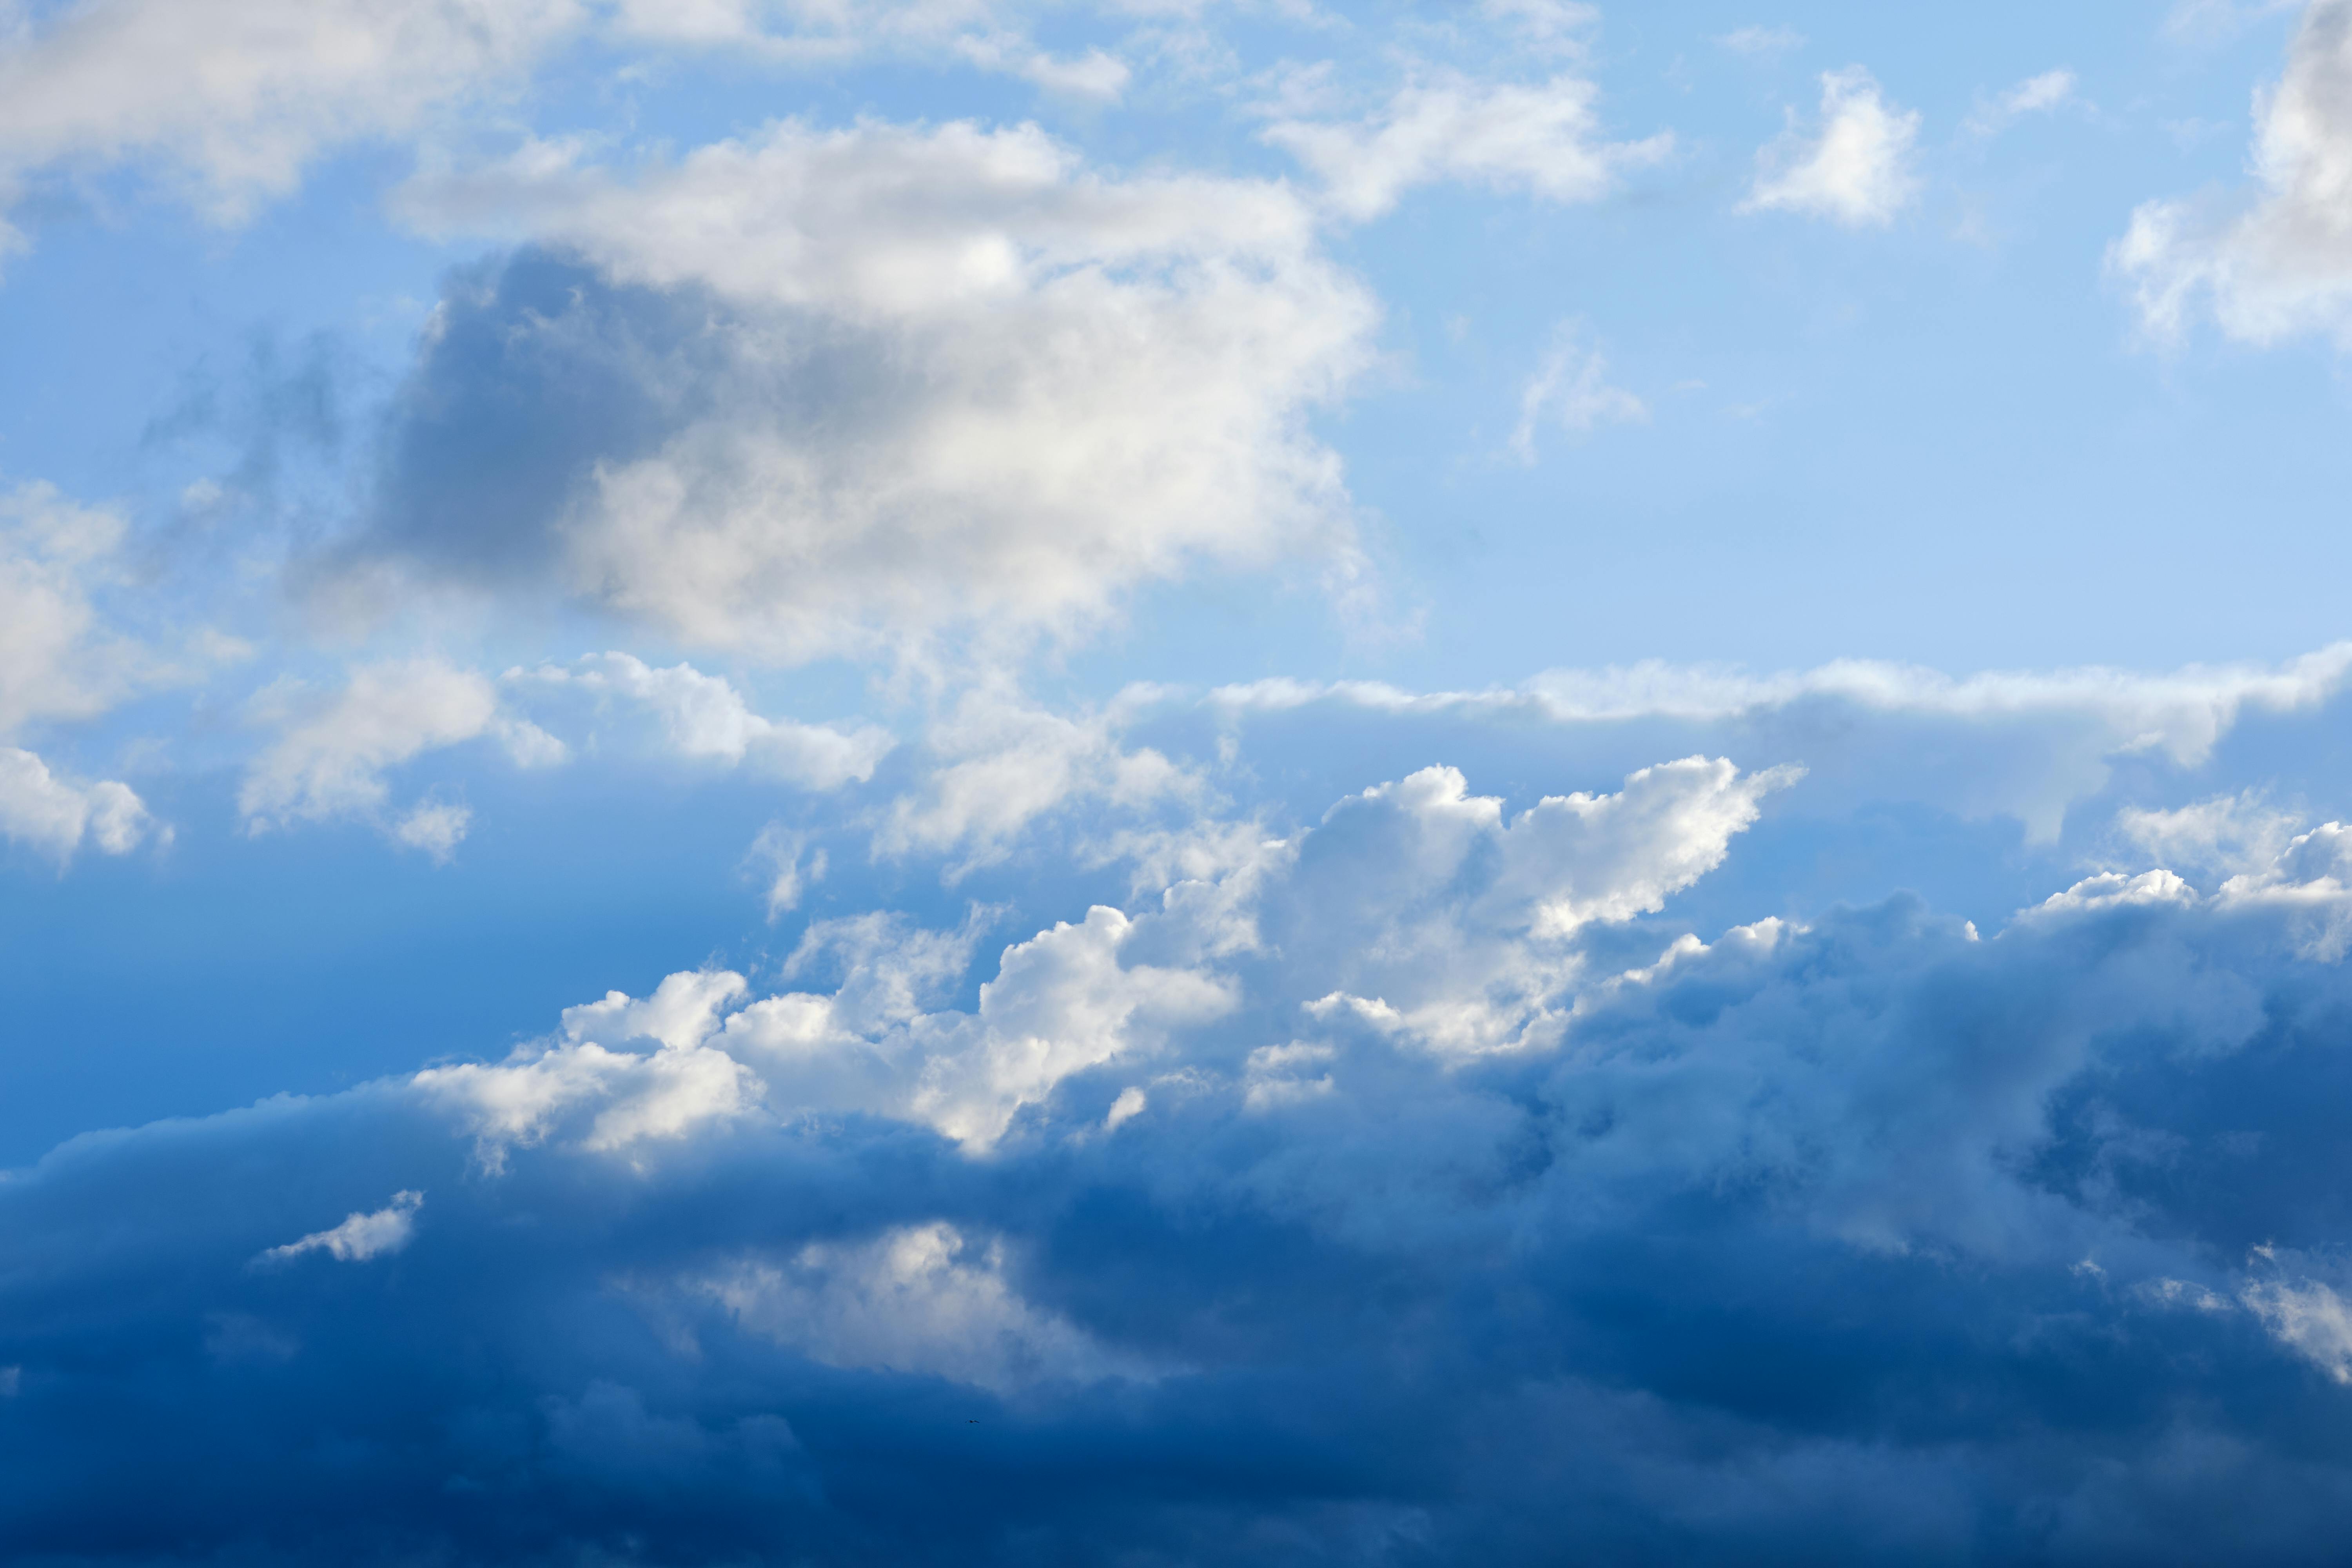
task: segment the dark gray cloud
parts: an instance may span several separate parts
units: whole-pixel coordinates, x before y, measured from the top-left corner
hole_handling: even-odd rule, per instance
[[[1340,961],[1309,930],[1453,931],[1455,981],[1381,967],[1369,938],[1347,974],[1416,980],[1421,1001],[1535,1005],[1493,978],[1523,960],[1576,973],[1579,952],[1475,920],[1539,847],[1519,829],[1432,860],[1427,838],[1456,808],[1400,791],[1350,802],[1290,858],[1189,889],[1128,923],[1108,971],[1082,963],[1099,918],[1010,950],[977,1014],[890,1012],[891,970],[938,957],[902,926],[842,935],[840,997],[753,1003],[719,976],[572,1015],[562,1037],[502,1063],[76,1141],[1,1184],[0,1529],[20,1562],[1280,1563],[2326,1561],[2352,1515],[2339,1107],[2352,990],[2328,946],[2341,896],[2326,833],[2229,894],[2203,898],[2159,877],[2092,882],[1989,937],[1911,899],[1684,945],[1637,977],[1582,971],[1570,1016],[1530,1048],[1463,1055],[1373,1009],[1302,1005]],[[1013,1017],[1095,1018],[1130,992],[1129,1045],[1034,1085],[992,1142],[918,1093],[898,1114],[855,1110],[780,1047],[794,1007],[858,1015],[817,1054],[916,1049],[992,1064]],[[1230,1005],[1135,1033],[1180,973],[1220,978]],[[1244,913],[1255,936],[1217,956]]]

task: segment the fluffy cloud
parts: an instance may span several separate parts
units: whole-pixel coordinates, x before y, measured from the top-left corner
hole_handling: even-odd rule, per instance
[[[311,159],[341,142],[411,130],[430,109],[515,73],[585,17],[576,0],[247,0],[191,4],[179,0],[84,0],[21,19],[0,43],[0,203],[42,169],[95,167],[135,158],[182,177],[217,218],[240,216],[255,199],[290,191]]]
[[[56,776],[40,756],[23,749],[0,747],[0,837],[25,843],[64,862],[86,841],[110,856],[127,853],[152,836],[169,840],[170,830],[156,822],[136,793],[121,782],[105,781],[86,784]]]
[[[1530,194],[1558,203],[1591,202],[1609,193],[1625,170],[1656,163],[1672,152],[1673,138],[1663,132],[1634,143],[1603,141],[1597,113],[1598,88],[1588,80],[1564,76],[1538,85],[1479,81],[1452,72],[1405,86],[1378,114],[1355,122],[1279,117],[1265,132],[1265,139],[1295,155],[1325,184],[1331,205],[1347,217],[1362,220],[1380,216],[1414,186],[1449,178]]]
[[[1564,1540],[1630,1560],[2288,1560],[2345,1522],[2352,1464],[2337,1443],[2347,1365],[2338,1028],[2352,986],[2308,933],[2352,908],[2342,828],[2315,828],[2231,887],[2204,895],[2160,874],[2090,879],[1987,936],[1911,900],[1698,935],[1642,914],[1723,859],[1772,782],[1696,758],[1512,814],[1442,767],[1359,794],[1250,866],[1013,942],[969,1008],[951,1002],[974,938],[870,916],[815,931],[794,973],[835,962],[838,985],[762,996],[724,971],[675,974],[649,997],[606,996],[509,1058],[72,1142],[0,1185],[13,1261],[0,1290],[10,1418],[0,1429],[0,1521],[28,1550],[122,1562],[189,1550],[290,1563],[369,1549],[533,1560],[624,1551],[671,1560],[962,1561],[1049,1549],[1080,1562],[1174,1550],[1197,1560],[1549,1561]],[[1424,1020],[1487,1010],[1522,1020],[1507,1050],[1454,1050]],[[163,1479],[134,1511],[96,1509],[127,1458]]]
[[[1319,253],[1311,210],[1282,184],[1178,176],[1105,177],[1034,128],[861,126],[831,132],[787,122],[622,176],[562,146],[537,145],[503,164],[415,183],[404,210],[436,232],[488,231],[552,249],[527,253],[446,301],[411,391],[377,524],[358,552],[471,582],[546,581],[688,640],[786,661],[915,648],[948,634],[1005,648],[1098,622],[1127,587],[1200,564],[1305,561],[1345,582],[1357,560],[1336,461],[1303,424],[1364,362],[1372,303]],[[470,464],[463,494],[435,488],[460,448]]]
[[[1910,165],[1921,116],[1889,106],[1870,72],[1857,66],[1823,73],[1819,125],[1808,131],[1798,124],[1792,112],[1785,134],[1759,152],[1756,179],[1741,211],[1777,210],[1828,218],[1846,226],[1885,226],[1914,198],[1918,185]]]
[[[279,730],[278,738],[248,765],[237,800],[250,832],[344,816],[383,821],[396,840],[446,859],[466,831],[470,817],[463,807],[427,800],[388,820],[389,772],[427,752],[489,736],[499,738],[519,766],[546,765],[563,760],[562,744],[530,722],[502,713],[495,689],[488,678],[428,658],[382,663],[355,668],[341,691],[322,695],[283,681],[256,700],[257,716]]]
[[[2221,205],[2179,200],[2150,201],[2135,211],[2128,231],[2110,248],[2109,265],[2129,285],[2144,327],[2161,337],[2177,336],[2201,303],[2229,337],[2263,345],[2306,333],[2332,337],[2340,347],[2352,347],[2352,0],[2313,0],[2297,28],[2282,80],[2256,97],[2252,164],[2258,185],[2248,197]]]
[[[104,624],[93,594],[113,581],[125,523],[112,511],[78,506],[47,484],[36,481],[0,494],[0,737],[37,721],[85,718],[103,711],[160,671],[151,654]]]

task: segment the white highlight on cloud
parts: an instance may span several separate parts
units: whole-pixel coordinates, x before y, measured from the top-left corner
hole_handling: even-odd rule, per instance
[[[1372,300],[1322,256],[1311,207],[1282,184],[1189,176],[1103,177],[1036,128],[859,126],[832,132],[789,121],[624,175],[583,163],[578,146],[536,143],[500,165],[412,182],[400,205],[427,230],[536,239],[584,257],[618,284],[705,291],[730,322],[725,340],[741,384],[651,456],[599,468],[593,495],[563,529],[564,581],[572,590],[695,641],[785,660],[918,648],[951,631],[1004,649],[1098,624],[1128,586],[1210,563],[1316,563],[1343,589],[1360,567],[1337,459],[1304,429],[1306,410],[1338,395],[1368,356]],[[819,397],[828,416],[813,426],[804,412]]]
[[[2168,811],[2126,806],[2118,812],[2116,827],[2124,839],[2167,866],[2189,870],[2236,874],[2272,865],[2284,851],[2303,823],[2295,815],[2271,807],[2263,792],[2250,789],[2236,795],[2218,796]]]
[[[1539,85],[1477,81],[1454,72],[1443,72],[1402,89],[1379,114],[1353,122],[1278,118],[1263,133],[1266,141],[1292,153],[1324,183],[1330,205],[1346,217],[1363,222],[1391,210],[1406,190],[1447,178],[1567,204],[1594,201],[1609,193],[1625,171],[1660,162],[1673,152],[1672,133],[1661,132],[1639,142],[1613,142],[1601,139],[1594,83],[1564,76]]]
[[[812,791],[827,791],[867,780],[896,742],[885,729],[864,723],[848,729],[767,718],[756,713],[730,681],[683,664],[657,669],[625,653],[611,652],[582,658],[570,668],[551,666],[508,673],[509,683],[575,688],[604,697],[620,697],[639,704],[657,720],[669,749],[681,757],[740,765]]]
[[[387,1206],[375,1212],[352,1212],[341,1224],[263,1252],[254,1260],[257,1264],[287,1262],[313,1251],[324,1251],[339,1262],[362,1262],[402,1251],[415,1237],[415,1216],[424,1201],[424,1194],[411,1189],[395,1193]]]
[[[2158,339],[2177,339],[2201,305],[2228,337],[2263,346],[2307,333],[2332,338],[2339,348],[2352,350],[2352,0],[2313,0],[2297,28],[2282,79],[2255,98],[2254,189],[2227,201],[2158,200],[2138,206],[2125,235],[2109,248],[2108,267],[2128,284],[2142,326]]]
[[[1164,800],[1199,800],[1205,786],[1198,776],[1151,748],[1124,749],[1118,739],[1119,710],[1066,717],[1032,705],[1005,691],[984,689],[967,693],[926,735],[926,748],[936,760],[919,790],[895,802],[875,833],[875,850],[885,857],[962,849],[962,858],[949,870],[951,879],[1004,858],[1022,831],[1049,812],[1085,801],[1132,812]]]
[[[414,130],[433,109],[519,75],[537,55],[577,26],[586,13],[575,0],[79,0],[34,20],[23,15],[0,40],[0,213],[29,176],[49,168],[74,171],[137,161],[178,179],[215,221],[239,220],[257,200],[290,192],[308,164],[338,143]],[[0,250],[12,232],[0,222]]]
[[[1519,419],[1510,441],[1511,450],[1527,465],[1536,462],[1536,434],[1540,424],[1554,422],[1571,436],[1585,437],[1603,422],[1643,422],[1649,417],[1649,407],[1638,395],[1609,383],[1607,361],[1599,349],[1585,346],[1578,323],[1565,322],[1555,330],[1553,348],[1522,391]]]
[[[551,765],[566,756],[562,744],[530,722],[503,714],[489,679],[428,658],[356,668],[341,691],[326,697],[282,681],[255,700],[257,716],[281,728],[281,735],[249,765],[238,796],[248,832],[343,817],[383,821],[390,793],[386,773],[423,753],[488,736],[497,736],[519,767]],[[388,826],[394,838],[446,860],[471,819],[463,806],[422,802]]]
[[[1809,130],[1800,126],[1792,110],[1783,135],[1758,152],[1756,181],[1739,210],[1746,212],[1778,210],[1826,218],[1851,227],[1886,226],[1916,196],[1919,184],[1910,166],[1922,117],[1916,111],[1896,110],[1886,102],[1877,82],[1864,68],[1854,66],[1822,74],[1819,126]]]
[[[1984,137],[1994,135],[2010,124],[2029,114],[2050,111],[2074,100],[2076,76],[2071,68],[2060,68],[2029,78],[1988,102],[1981,103],[1962,128],[1969,135]]]
[[[947,1221],[893,1227],[863,1243],[813,1243],[781,1263],[749,1259],[682,1282],[687,1292],[719,1301],[740,1325],[830,1366],[933,1375],[1003,1394],[1044,1384],[1153,1379],[1162,1371],[1144,1360],[1114,1352],[1063,1317],[1025,1301],[1008,1282],[1003,1240],[974,1238]]]
[[[771,822],[755,839],[747,858],[751,865],[763,868],[768,880],[765,895],[767,916],[772,923],[782,914],[797,907],[807,886],[824,880],[829,868],[828,853],[821,847],[809,851],[806,835]]]
[[[56,776],[39,756],[23,749],[0,747],[0,836],[21,842],[64,862],[87,840],[106,855],[125,855],[151,837],[168,843],[172,829],[156,822],[140,797],[126,784],[110,780],[84,785]]]

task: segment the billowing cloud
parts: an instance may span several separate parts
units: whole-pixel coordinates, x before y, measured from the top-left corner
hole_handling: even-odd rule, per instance
[[[1107,177],[1034,128],[858,126],[831,132],[786,121],[625,175],[583,162],[577,148],[539,144],[503,164],[424,179],[408,187],[403,210],[436,232],[488,232],[539,245],[445,300],[403,412],[377,523],[359,553],[475,583],[544,582],[688,641],[783,661],[910,649],[948,635],[1009,648],[1099,622],[1127,588],[1200,565],[1301,562],[1344,583],[1357,564],[1337,461],[1304,427],[1308,410],[1339,394],[1366,355],[1371,301],[1322,256],[1308,206],[1281,184],[1182,176]]]
[[[1412,187],[1448,178],[1527,194],[1557,203],[1591,202],[1611,192],[1624,171],[1658,162],[1672,152],[1673,137],[1664,132],[1638,142],[1608,142],[1601,132],[1595,84],[1576,77],[1559,77],[1539,85],[1476,80],[1455,73],[1437,73],[1402,88],[1379,113],[1359,121],[1281,117],[1265,128],[1265,139],[1292,153],[1324,183],[1334,208],[1348,217],[1364,221],[1382,215]]]
[[[2339,1248],[2342,960],[2310,940],[2352,914],[2344,829],[2316,828],[2229,888],[2202,894],[2161,873],[2090,879],[1987,935],[1909,900],[1699,934],[1640,921],[1729,852],[1772,782],[1696,758],[1511,814],[1443,767],[1360,793],[1249,867],[1013,942],[971,1006],[952,1003],[971,938],[867,917],[812,938],[845,967],[837,986],[766,995],[715,969],[587,1005],[512,1058],[71,1142],[0,1185],[13,1261],[0,1291],[9,1418],[0,1435],[0,1524],[26,1549],[127,1561],[173,1550],[295,1562],[369,1550],[530,1561],[621,1550],[669,1560],[961,1561],[1050,1546],[1077,1561],[1171,1550],[1221,1563],[1364,1558],[1404,1544],[1430,1561],[1544,1562],[1567,1540],[1629,1559],[1871,1561],[2000,1554],[2053,1562],[2189,1561],[2335,1536],[2352,1498],[2334,1430],[2352,1356]],[[126,1461],[162,1479],[135,1511],[95,1508]],[[1466,1052],[1435,1022],[1484,1013],[1517,1021]]]
[[[222,220],[241,216],[257,198],[285,195],[320,153],[353,139],[409,132],[431,110],[516,73],[587,16],[576,0],[81,0],[18,19],[0,43],[0,208],[28,176],[48,169],[78,170],[137,160],[187,183],[199,204]]]
[[[563,745],[530,721],[502,712],[493,683],[478,673],[425,658],[362,666],[332,694],[283,682],[264,692],[255,704],[256,717],[280,731],[248,767],[237,797],[249,831],[343,817],[379,821],[396,840],[445,860],[464,835],[470,817],[462,806],[425,800],[391,817],[389,772],[425,752],[487,737],[497,737],[519,766],[548,765],[564,760]]]
[[[2242,198],[2222,202],[2169,199],[2150,202],[2135,210],[2128,230],[2109,250],[2109,266],[2128,284],[2144,328],[2161,337],[2176,337],[2202,308],[2227,335],[2243,342],[2269,345],[2303,333],[2330,337],[2341,347],[2352,347],[2352,0],[2313,0],[2296,30],[2283,79],[2255,98],[2254,188]]]
[[[1886,226],[1915,196],[1919,184],[1911,164],[1921,116],[1889,105],[1868,70],[1856,66],[1822,74],[1819,124],[1810,128],[1799,126],[1792,112],[1785,133],[1758,153],[1756,179],[1741,211],[1783,211],[1826,218],[1851,227]]]

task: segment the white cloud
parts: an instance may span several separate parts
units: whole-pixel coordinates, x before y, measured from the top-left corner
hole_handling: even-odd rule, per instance
[[[56,776],[38,755],[22,749],[0,747],[0,837],[18,840],[64,862],[87,840],[110,856],[128,853],[152,836],[168,843],[172,832],[155,821],[140,797],[126,784],[110,780],[84,785]]]
[[[1292,153],[1325,184],[1330,204],[1349,219],[1369,220],[1390,210],[1406,190],[1448,178],[1529,195],[1561,204],[1594,201],[1611,191],[1623,171],[1661,161],[1674,147],[1670,132],[1631,143],[1601,139],[1595,85],[1579,78],[1560,77],[1540,85],[1482,82],[1448,71],[1402,89],[1379,114],[1353,123],[1284,117],[1266,127],[1265,139]]]
[[[1910,167],[1921,116],[1888,106],[1870,72],[1857,66],[1823,74],[1819,126],[1809,132],[1799,126],[1792,112],[1785,134],[1759,152],[1757,177],[1741,211],[1779,210],[1827,218],[1848,226],[1885,226],[1912,200],[1919,184]]]
[[[2265,345],[2306,333],[2331,337],[2340,348],[2352,349],[2352,0],[2314,0],[2298,26],[2281,81],[2255,97],[2254,190],[2226,201],[2158,200],[2138,206],[2125,235],[2109,248],[2108,266],[2127,283],[2144,328],[2159,338],[2176,337],[2201,305],[2228,337]]]
[[[332,1228],[305,1236],[294,1242],[268,1249],[255,1262],[283,1263],[314,1251],[323,1251],[341,1262],[362,1262],[404,1250],[415,1236],[415,1215],[424,1202],[423,1194],[410,1189],[395,1193],[387,1207],[369,1213],[354,1212]]]
[[[1164,800],[1199,800],[1205,786],[1198,775],[1150,747],[1129,751],[1118,742],[1117,710],[1067,717],[1028,704],[1007,693],[985,689],[967,692],[926,736],[926,749],[936,761],[919,789],[893,803],[875,837],[876,849],[885,855],[963,850],[953,876],[1003,858],[1017,835],[1049,811],[1085,801],[1133,812]]]
[[[595,601],[694,640],[786,660],[915,647],[953,631],[1001,648],[1098,623],[1126,587],[1193,566],[1307,560],[1346,582],[1358,562],[1337,459],[1304,429],[1306,410],[1338,394],[1368,355],[1372,300],[1320,254],[1312,210],[1282,184],[1183,176],[1103,177],[1034,127],[910,129],[871,122],[833,132],[788,122],[620,177],[562,146],[537,145],[502,165],[415,182],[401,205],[426,228],[532,238],[587,258],[617,286],[698,292],[724,315],[722,395],[646,457],[598,465],[590,491],[557,530],[562,583]]]
[[[2121,837],[2169,868],[2192,871],[2241,873],[2269,865],[2283,854],[2303,823],[2296,816],[2272,807],[2262,792],[2250,790],[2232,795],[2218,796],[2171,810],[2125,807],[2117,814],[2116,829]]]
[[[116,580],[114,559],[123,540],[124,521],[114,512],[75,505],[47,483],[34,482],[0,493],[0,738],[38,721],[85,718],[104,711],[134,689],[162,674],[145,650],[105,626],[91,596],[94,589]]]
[[[2070,68],[2059,68],[2037,75],[2021,82],[1978,108],[1963,127],[1968,133],[1980,137],[1993,135],[2011,122],[2029,114],[2051,111],[2074,100],[2076,76]]]
[[[138,159],[182,178],[215,218],[237,219],[258,199],[293,189],[307,163],[340,142],[413,130],[432,108],[520,73],[534,57],[579,24],[585,13],[574,0],[80,0],[0,35],[0,206],[26,176],[47,168],[79,169]]]
[[[2275,1338],[2327,1373],[2338,1384],[2352,1384],[2352,1307],[2327,1284],[2309,1279],[2298,1286],[2277,1280],[2263,1280],[2246,1286],[2240,1298]]]
[[[1587,37],[1601,19],[1599,6],[1578,0],[1480,0],[1479,10],[1483,16],[1509,28],[1524,45],[1545,52],[1572,56],[1583,53]]]
[[[479,674],[425,658],[374,664],[355,669],[341,690],[327,697],[283,683],[256,700],[257,715],[282,729],[278,738],[250,763],[239,792],[239,808],[250,831],[341,817],[381,820],[390,799],[386,773],[423,753],[494,734],[520,766],[544,765],[562,759],[564,748],[535,725],[502,713],[493,684]],[[388,828],[396,839],[444,859],[462,837],[470,816],[462,806],[420,804]]]
[[[1648,406],[1638,395],[1608,383],[1606,359],[1597,348],[1586,347],[1575,324],[1567,322],[1555,331],[1554,347],[1522,391],[1519,420],[1511,439],[1511,448],[1524,463],[1535,462],[1536,435],[1539,425],[1553,421],[1571,435],[1584,436],[1604,422],[1639,422],[1648,418]]]
[[[827,1365],[933,1375],[1003,1394],[1044,1384],[1151,1379],[1158,1370],[1140,1358],[1110,1352],[1068,1321],[1024,1300],[1006,1279],[1003,1241],[971,1237],[944,1221],[893,1227],[867,1241],[812,1243],[782,1261],[747,1258],[679,1282],[688,1292],[716,1300],[742,1327],[788,1345]]]
[[[828,791],[867,779],[896,742],[887,731],[864,723],[848,729],[766,718],[753,711],[730,682],[683,664],[657,669],[625,653],[610,652],[580,659],[572,667],[545,666],[508,674],[509,684],[555,688],[572,687],[604,697],[623,697],[642,706],[660,724],[667,748],[681,757],[740,765],[813,791]]]
[[[1218,689],[1206,701],[1232,712],[1279,711],[1327,700],[1398,714],[1520,710],[1554,722],[1589,726],[1664,719],[1697,726],[1734,725],[1750,746],[1759,734],[1786,734],[1773,744],[1796,748],[1817,779],[1877,777],[1914,798],[1932,801],[1971,816],[1997,812],[2019,816],[2038,841],[2056,837],[2068,805],[2105,786],[2117,755],[2155,755],[2183,768],[2199,767],[2246,712],[2309,712],[2344,689],[2352,668],[2352,643],[2342,643],[2275,665],[2190,666],[2163,674],[2092,666],[2040,672],[1989,671],[1958,679],[1918,666],[1843,659],[1808,670],[1759,675],[1735,668],[1644,662],[1630,666],[1549,671],[1516,688],[1474,692],[1412,692],[1377,682],[1318,683],[1275,679]],[[1833,731],[1805,721],[1808,711],[1838,709],[1936,721],[1964,739],[1967,765],[1922,772],[1917,748],[1921,731],[1871,725]]]

